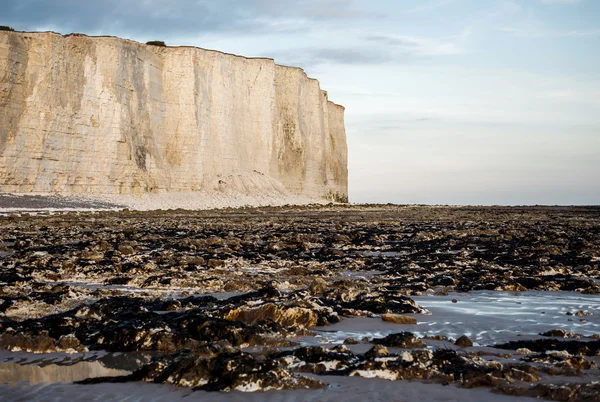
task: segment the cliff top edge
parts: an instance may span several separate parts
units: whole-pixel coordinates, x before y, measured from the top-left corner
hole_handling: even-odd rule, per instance
[[[0,31],[0,34],[35,34],[48,34],[60,36],[64,38],[80,37],[90,39],[109,39],[127,42],[140,46],[150,47],[156,50],[183,49],[195,49],[210,52],[218,53],[223,55],[246,59],[247,60],[263,60],[272,61],[275,66],[293,69],[301,71],[307,79],[315,81],[320,85],[319,79],[309,77],[303,68],[294,66],[290,66],[276,63],[273,58],[265,57],[249,57],[232,53],[224,52],[219,50],[203,48],[198,46],[185,45],[179,46],[169,46],[171,45],[160,46],[142,43],[135,40],[109,35],[89,35],[81,33],[75,33],[63,34],[53,31],[15,31]],[[344,106],[331,101],[328,98],[328,102],[345,110]],[[327,91],[321,90],[326,94],[327,94]]]

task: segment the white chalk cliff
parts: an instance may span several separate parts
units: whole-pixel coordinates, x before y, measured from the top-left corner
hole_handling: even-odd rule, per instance
[[[272,59],[257,58],[253,59],[192,47],[160,47],[112,37],[90,37],[80,34],[63,36],[55,33],[23,33],[2,31],[0,35],[0,191],[19,193],[108,194],[139,195],[150,193],[237,190],[248,193],[275,190],[313,198],[347,200],[347,149],[344,125],[344,108],[331,102],[316,80],[308,78],[302,69],[276,65]]]

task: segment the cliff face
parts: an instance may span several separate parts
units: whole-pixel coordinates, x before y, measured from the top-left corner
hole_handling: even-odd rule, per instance
[[[111,37],[94,38],[81,35],[64,36],[53,33],[30,33],[0,32],[0,190],[7,192],[42,192],[140,195],[149,192],[180,192],[227,189],[251,192],[273,189],[314,198],[347,199],[347,150],[342,107],[329,101],[316,80],[308,78],[301,69],[279,66],[269,59],[252,59],[189,47],[156,47]]]

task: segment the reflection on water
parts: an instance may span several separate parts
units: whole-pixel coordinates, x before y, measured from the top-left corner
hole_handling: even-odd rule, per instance
[[[370,279],[374,276],[383,274],[385,272],[376,270],[362,271],[354,271],[344,270],[346,271],[342,271],[342,274],[345,279]]]
[[[121,376],[130,374],[132,372],[123,370],[106,368],[100,361],[94,361],[92,362],[80,362],[69,366],[53,364],[43,366],[33,365],[23,365],[15,363],[0,363],[0,384],[7,384],[14,386],[22,382],[28,382],[32,385],[43,383],[56,383],[61,382],[68,383],[96,377],[107,376]]]

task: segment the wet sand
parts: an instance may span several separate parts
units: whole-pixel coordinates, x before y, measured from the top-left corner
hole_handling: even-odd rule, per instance
[[[25,212],[44,212],[77,211],[109,210],[122,209],[124,206],[117,203],[113,203],[89,198],[73,196],[69,197],[54,195],[24,195],[0,194],[0,214],[4,215],[12,213]]]
[[[0,393],[7,398],[5,402],[28,401],[129,401],[153,401],[160,402],[171,400],[230,402],[292,402],[299,401],[337,402],[341,400],[352,402],[372,401],[377,402],[494,402],[539,401],[539,399],[523,397],[518,398],[491,393],[485,389],[464,389],[436,384],[425,384],[413,381],[390,381],[379,379],[368,379],[356,377],[338,377],[331,380],[328,389],[318,390],[273,391],[249,393],[233,392],[216,394],[199,391],[193,392],[188,389],[162,385],[144,383],[128,384],[99,384],[91,385],[57,384],[29,386],[24,384],[16,387],[0,386]]]

